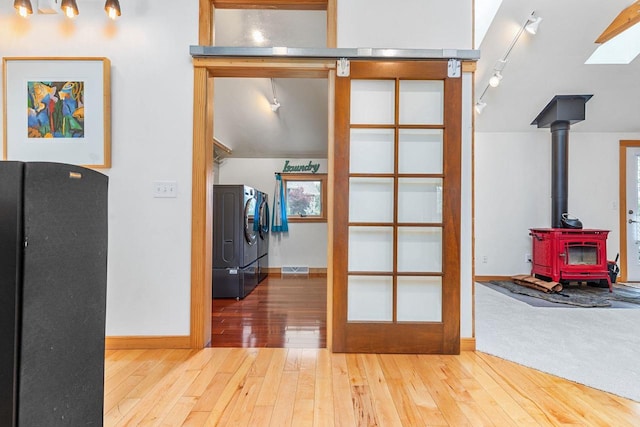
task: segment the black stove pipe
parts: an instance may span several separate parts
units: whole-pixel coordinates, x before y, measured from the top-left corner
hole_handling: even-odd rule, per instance
[[[552,160],[551,205],[551,223],[553,228],[559,228],[563,227],[562,220],[562,215],[568,211],[568,141],[570,125],[569,121],[556,121],[551,124],[550,128],[552,137]]]
[[[551,196],[552,200],[551,221],[553,228],[563,228],[562,217],[568,210],[568,138],[570,126],[585,119],[585,104],[593,95],[556,95],[551,100],[531,123],[539,128],[550,128],[552,136],[552,171]]]

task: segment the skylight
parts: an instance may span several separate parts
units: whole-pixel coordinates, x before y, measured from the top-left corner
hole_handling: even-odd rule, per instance
[[[633,61],[640,52],[640,23],[639,23],[621,33],[615,37],[598,47],[584,64],[628,64]]]
[[[503,0],[475,0],[475,34],[474,38],[475,44],[475,48],[478,49],[501,4]]]

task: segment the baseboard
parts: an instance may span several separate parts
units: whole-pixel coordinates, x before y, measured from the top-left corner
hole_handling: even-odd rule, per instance
[[[135,349],[186,349],[191,348],[191,340],[190,336],[110,336],[105,338],[105,348],[108,350]]]
[[[460,343],[460,347],[461,351],[475,351],[476,349],[476,339],[474,338],[461,338]]]
[[[476,282],[497,281],[507,281],[512,280],[512,276],[480,276],[476,275],[475,277],[474,275],[474,281]]]

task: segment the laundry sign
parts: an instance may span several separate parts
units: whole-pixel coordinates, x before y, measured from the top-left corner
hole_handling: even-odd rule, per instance
[[[286,160],[282,171],[283,173],[304,172],[308,172],[313,174],[317,173],[320,167],[320,163],[314,163],[311,161],[308,162],[308,164],[291,164],[289,160]]]

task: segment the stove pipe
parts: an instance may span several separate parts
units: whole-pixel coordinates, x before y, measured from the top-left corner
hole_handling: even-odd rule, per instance
[[[568,121],[556,121],[551,125],[552,147],[552,170],[551,193],[551,226],[554,228],[562,228],[562,214],[568,212],[568,141],[570,125]]]
[[[531,124],[540,128],[549,127],[552,135],[552,150],[551,217],[552,228],[563,228],[562,215],[568,212],[568,141],[570,125],[585,120],[585,104],[593,95],[556,95],[539,114]]]

